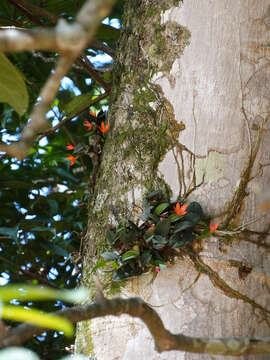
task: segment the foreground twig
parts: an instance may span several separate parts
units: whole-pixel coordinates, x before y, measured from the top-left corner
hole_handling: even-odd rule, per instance
[[[0,51],[5,52],[16,52],[27,51],[40,50],[55,51],[60,53],[62,52],[61,43],[57,39],[57,28],[50,28],[40,27],[32,29],[28,29],[12,26],[0,26]],[[110,55],[111,57],[115,57],[115,51],[108,46],[97,40],[92,40],[89,46],[93,49],[102,51]],[[71,48],[73,46],[71,43]]]
[[[131,316],[140,318],[146,325],[154,338],[156,349],[159,352],[175,350],[198,353],[204,353],[235,356],[253,354],[270,353],[270,338],[264,338],[260,337],[256,338],[201,338],[191,337],[180,334],[173,334],[165,328],[162,321],[156,311],[154,310],[142,300],[138,298],[123,299],[119,298],[109,300],[105,299],[99,302],[86,305],[77,306],[72,308],[59,311],[55,313],[64,317],[75,323],[81,321],[109,315],[119,316],[122,314],[127,314]],[[21,344],[35,335],[41,334],[45,329],[27,324],[22,324],[15,328],[4,338],[0,340],[0,348]]]
[[[75,23],[70,25],[64,21],[59,22],[57,28],[58,36],[56,36],[59,48],[61,46],[64,56],[60,58],[55,70],[48,79],[40,93],[40,102],[34,108],[30,116],[31,122],[27,125],[22,134],[20,141],[10,145],[0,144],[0,151],[3,151],[21,160],[26,156],[32,145],[38,133],[45,130],[48,126],[48,122],[46,118],[46,114],[49,110],[59,88],[61,79],[65,76],[74,61],[85,47],[93,38],[95,32],[99,25],[101,20],[108,14],[115,0],[88,0],[82,8],[77,17]]]

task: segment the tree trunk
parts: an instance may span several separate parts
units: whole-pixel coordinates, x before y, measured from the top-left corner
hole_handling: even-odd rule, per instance
[[[110,112],[111,132],[106,140],[101,167],[89,205],[89,226],[86,239],[87,250],[84,265],[84,282],[91,285],[89,272],[92,264],[106,247],[105,232],[107,224],[116,225],[121,218],[138,219],[140,202],[145,192],[159,188],[169,191],[173,199],[187,196],[187,201],[195,200],[199,202],[208,216],[222,224],[227,237],[211,237],[194,246],[195,252],[175,260],[175,264],[157,275],[145,274],[122,285],[121,294],[140,296],[156,309],[169,330],[187,335],[216,337],[269,336],[270,314],[269,238],[268,233],[270,229],[269,214],[260,210],[259,205],[267,199],[269,172],[269,112],[270,10],[268,1],[240,0],[215,1],[211,0],[191,0],[182,2],[170,0],[133,0],[126,3]],[[97,360],[126,359],[213,359],[213,356],[183,353],[173,351],[160,354],[155,352],[151,336],[143,324],[126,316],[119,318],[107,317],[79,324],[77,334],[77,352],[92,354]],[[109,295],[121,290],[119,284],[109,286]],[[244,359],[266,359],[270,356],[256,355]]]

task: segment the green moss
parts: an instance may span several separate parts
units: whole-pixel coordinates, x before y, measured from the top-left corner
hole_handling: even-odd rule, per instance
[[[86,237],[87,244],[86,253],[87,263],[84,268],[84,282],[91,284],[89,272],[92,265],[90,259],[93,264],[106,249],[105,231],[108,224],[116,224],[120,218],[138,219],[141,215],[134,213],[132,203],[134,195],[134,189],[140,189],[141,193],[160,188],[169,193],[168,186],[158,174],[158,165],[170,148],[174,145],[179,133],[184,127],[175,120],[173,108],[158,86],[151,83],[154,74],[160,71],[170,71],[172,64],[188,43],[190,34],[187,30],[176,23],[169,22],[161,24],[161,12],[179,3],[179,1],[168,0],[163,2],[151,1],[146,4],[140,1],[126,1],[123,23],[123,27],[115,66],[114,83],[111,98],[112,103],[109,120],[112,125],[103,149],[103,158],[93,195],[89,202],[89,230]],[[113,293],[122,287],[114,284],[109,292]],[[111,281],[106,275],[106,283]]]
[[[84,355],[88,355],[92,354],[94,348],[92,340],[91,332],[90,327],[90,321],[84,321],[79,323],[78,323],[77,327],[76,342],[76,353]]]

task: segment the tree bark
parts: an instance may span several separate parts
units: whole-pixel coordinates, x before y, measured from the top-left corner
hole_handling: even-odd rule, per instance
[[[269,158],[269,69],[270,11],[268,1],[236,0],[218,1],[206,0],[172,1],[133,0],[126,2],[122,33],[119,48],[109,120],[112,126],[103,151],[103,158],[96,185],[91,194],[83,281],[91,286],[90,273],[91,266],[106,246],[105,234],[106,226],[117,224],[121,218],[139,219],[138,207],[145,192],[159,188],[169,191],[174,200],[179,196],[199,202],[208,216],[219,222],[224,236],[212,236],[193,246],[193,251],[186,250],[184,257],[175,260],[175,264],[156,276],[150,273],[122,284],[121,292],[123,296],[140,296],[157,310],[166,326],[171,331],[187,335],[211,337],[269,336],[270,316],[269,236],[270,224],[269,213],[260,210],[260,204],[268,200]],[[124,316],[120,318],[109,317],[79,324],[77,334],[76,351],[92,355],[97,359],[196,359],[209,360],[217,357],[172,351],[161,355],[155,352],[151,336],[141,322]],[[250,355],[244,359],[268,359],[266,355]],[[109,294],[113,294],[121,285],[109,285]]]

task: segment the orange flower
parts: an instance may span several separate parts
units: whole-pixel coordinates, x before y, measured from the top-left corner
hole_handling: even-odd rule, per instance
[[[94,117],[96,118],[97,116],[95,113],[89,110],[89,114]]]
[[[87,119],[84,123],[84,126],[86,126],[88,131],[90,131],[92,129],[92,125]]]
[[[77,157],[71,156],[73,155],[69,155],[65,158],[71,162],[70,164],[71,166],[74,165],[75,161],[76,163]]]
[[[209,229],[210,227],[210,232],[214,232],[218,227],[219,224],[218,223],[214,224],[213,222],[210,222]]]
[[[74,150],[75,148],[72,144],[68,143],[66,147],[68,151],[69,150]]]
[[[101,126],[98,126],[99,129],[103,134],[107,132],[110,126],[110,124],[109,122],[106,126],[103,121],[101,124]]]
[[[176,215],[181,216],[186,214],[187,213],[186,208],[187,210],[187,204],[182,205],[184,206],[179,206],[181,205],[177,202],[176,207],[175,205],[174,210],[176,214]]]

